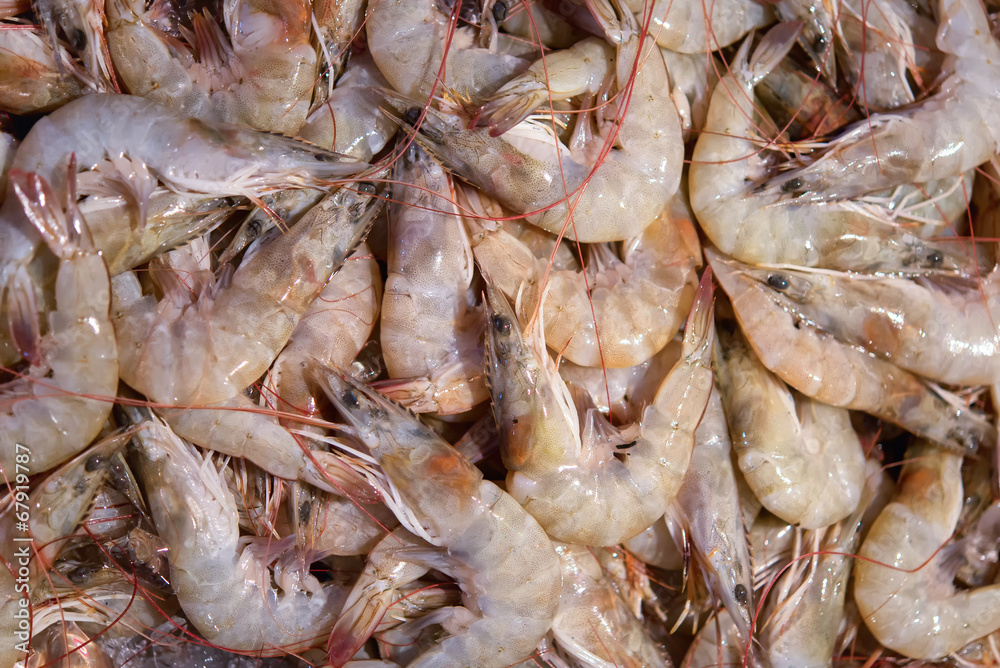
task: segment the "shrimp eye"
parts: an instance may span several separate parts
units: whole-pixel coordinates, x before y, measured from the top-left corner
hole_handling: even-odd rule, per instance
[[[86,472],[94,472],[103,466],[105,459],[100,455],[95,454],[87,458],[84,467]]]
[[[78,28],[73,30],[71,35],[69,35],[73,47],[78,51],[82,51],[87,47],[88,41],[86,33]]]
[[[816,37],[812,44],[812,49],[817,53],[825,51],[827,44],[827,40],[825,36],[821,34]]]
[[[781,185],[781,191],[786,193],[799,191],[803,188],[804,184],[803,180],[799,178],[793,178]]]
[[[406,111],[404,115],[404,120],[408,125],[415,126],[417,123],[422,113],[422,109],[419,107],[412,107]]]
[[[502,0],[497,0],[492,9],[492,13],[494,20],[498,23],[502,23],[507,16],[508,10],[507,4]]]
[[[510,334],[511,326],[509,319],[501,315],[494,315],[492,324],[495,330],[502,335]]]
[[[365,194],[369,196],[373,196],[376,194],[377,190],[374,184],[366,182],[358,184],[357,189],[359,192]]]
[[[938,267],[943,263],[944,259],[943,254],[939,251],[933,251],[928,255],[927,260],[929,264],[933,267]]]
[[[775,290],[782,291],[787,290],[790,284],[787,278],[780,274],[772,274],[768,276],[767,281],[768,286]]]
[[[747,590],[743,584],[737,584],[734,589],[734,596],[739,604],[744,605],[748,604]]]
[[[342,396],[342,402],[346,405],[351,408],[359,408],[360,404],[356,394],[353,390],[347,390]]]

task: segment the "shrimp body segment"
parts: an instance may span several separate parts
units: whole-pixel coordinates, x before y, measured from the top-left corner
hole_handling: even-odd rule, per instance
[[[908,657],[922,659],[939,659],[956,652],[973,641],[1000,628],[1000,584],[957,592],[952,582],[953,575],[938,551],[955,532],[963,502],[962,455],[942,451],[927,442],[919,442],[907,450],[896,497],[876,519],[859,551],[855,567],[854,599],[868,628],[883,645]]]
[[[545,349],[544,338],[538,327],[526,339],[508,302],[493,289],[489,288],[490,320],[487,349],[494,412],[502,439],[504,460],[509,470],[507,488],[555,539],[585,545],[611,546],[637,535],[660,518],[677,493],[692,456],[696,429],[712,390],[711,349],[714,340],[713,307],[710,283],[704,280],[698,290],[685,333],[682,356],[661,383],[653,402],[644,409],[638,423],[621,432],[610,425],[590,403],[581,426],[573,399]]]
[[[23,376],[0,386],[0,469],[9,481],[14,478],[16,453],[23,447],[30,448],[32,470],[47,470],[78,453],[98,435],[110,413],[113,398],[117,393],[119,366],[118,348],[110,316],[111,290],[106,265],[100,254],[92,247],[87,229],[75,206],[75,189],[71,186],[67,210],[58,209],[58,201],[44,179],[36,174],[12,172],[11,179],[16,201],[24,205],[28,217],[60,260],[55,282],[55,309],[48,314],[49,332],[35,344],[36,358]],[[10,292],[19,296],[12,301],[16,304],[30,303],[28,296],[34,288],[24,268],[20,267],[13,277]],[[14,321],[29,321],[40,316],[20,308],[11,314]]]
[[[844,518],[854,510],[861,496],[864,472],[864,455],[859,441],[851,426],[848,412],[793,393],[761,364],[738,331],[729,332],[720,326],[716,351],[716,371],[732,433],[737,434],[736,451],[740,468],[746,481],[764,507],[785,521],[810,529],[825,527]]]
[[[237,270],[226,287],[202,293],[192,304],[190,291],[184,287],[172,290],[159,303],[153,295],[143,296],[136,276],[132,273],[121,274],[113,280],[113,304],[115,328],[123,351],[122,380],[155,401],[175,405],[205,405],[224,401],[235,396],[263,374],[287,342],[302,315],[321,292],[332,275],[363,240],[381,201],[371,183],[344,188],[322,200],[287,233],[272,239]]]
[[[504,668],[527,658],[549,630],[558,605],[561,581],[559,560],[545,531],[510,495],[485,479],[477,468],[410,413],[335,370],[321,371],[321,379],[329,396],[399,490],[401,496],[437,548],[420,553],[408,548],[403,558],[430,566],[459,579],[465,607],[451,608],[443,625],[453,633],[409,663],[409,668],[450,667]]]

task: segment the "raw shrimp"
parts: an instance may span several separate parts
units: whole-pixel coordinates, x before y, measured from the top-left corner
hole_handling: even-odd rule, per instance
[[[491,287],[488,291],[490,325],[487,342],[487,359],[495,417],[501,437],[503,457],[508,470],[507,489],[556,540],[586,545],[610,546],[639,534],[661,516],[678,491],[691,458],[696,429],[712,390],[710,359],[714,338],[712,290],[710,272],[699,286],[685,332],[682,357],[663,380],[651,405],[645,408],[638,423],[620,431],[598,413],[589,397],[581,398],[584,420],[580,419],[572,397],[547,353],[538,321],[526,337],[507,301]]]
[[[773,22],[773,13],[767,5],[729,0],[717,0],[710,2],[699,0],[655,0],[650,8],[645,0],[624,0],[626,4],[640,22],[649,17],[649,33],[661,47],[684,53],[704,53],[717,50],[733,43],[751,31]],[[613,18],[615,14],[611,6],[616,3],[605,0],[594,3],[599,9],[595,16],[605,29],[617,23]]]
[[[74,77],[66,75],[60,71],[60,64],[67,62],[69,58],[61,44],[57,43],[55,48],[33,29],[1,29],[0,34],[0,69],[5,74],[0,81],[0,109],[17,114],[31,114],[48,112],[84,94],[86,88]],[[14,28],[5,24],[3,28]]]
[[[483,331],[486,325],[483,309],[470,304],[469,293],[475,269],[468,237],[458,208],[452,179],[438,163],[417,146],[412,146],[400,161],[395,177],[406,186],[397,188],[390,214],[387,275],[380,325],[382,351],[390,381],[378,384],[379,391],[415,411],[454,414],[464,412],[489,398],[483,367]]]
[[[395,527],[398,523],[391,511],[383,504],[362,503],[357,500],[318,491],[310,487],[299,485],[288,500],[290,523],[287,533],[281,531],[281,535],[297,534],[302,545],[319,553],[344,556],[369,555],[386,534],[388,529]]]
[[[329,396],[382,467],[434,546],[445,549],[407,550],[405,559],[437,569],[458,579],[463,591],[463,606],[448,609],[437,619],[451,634],[409,664],[410,668],[476,666],[480,668],[502,668],[527,658],[549,630],[558,602],[561,582],[558,557],[543,529],[514,499],[491,482],[484,480],[479,470],[410,413],[340,373],[319,368]]]
[[[859,349],[839,342],[831,335],[818,330],[785,311],[761,284],[743,275],[741,265],[725,258],[710,247],[705,252],[720,284],[729,296],[746,338],[762,363],[784,381],[805,395],[824,403],[849,409],[865,411],[960,452],[974,451],[978,446],[991,447],[996,440],[996,431],[984,416],[960,404],[957,399],[947,400],[944,392],[931,388],[926,382],[893,364]]]
[[[52,563],[67,543],[65,538],[73,533],[84,518],[96,493],[106,479],[112,455],[121,448],[126,439],[119,433],[71,460],[52,473],[34,489],[30,496],[26,492],[29,476],[40,470],[33,467],[34,451],[22,445],[16,453],[26,462],[6,472],[3,484],[15,490],[6,498],[6,506],[0,513],[0,534],[5,550],[0,560],[0,662],[9,667],[25,657],[31,634],[29,604],[36,603],[46,574]],[[26,522],[28,530],[19,528]]]
[[[340,368],[349,366],[369,338],[378,320],[382,289],[382,283],[378,264],[367,245],[363,243],[332,278],[295,327],[287,344],[275,361],[270,372],[270,382],[280,398],[282,410],[300,412],[311,417],[318,412],[317,391],[309,374],[309,369],[315,360]]]
[[[236,503],[215,464],[199,455],[193,446],[181,440],[161,422],[148,422],[136,440],[141,452],[140,477],[144,483],[152,515],[161,538],[168,544],[171,584],[188,619],[215,646],[258,653],[259,657],[300,651],[322,641],[332,626],[347,589],[334,582],[321,583],[303,569],[301,557],[288,551],[288,540],[272,542],[266,538],[247,543],[240,538]],[[273,575],[268,565],[277,559]],[[283,591],[279,593],[271,582],[277,582]],[[305,556],[305,569],[312,559]]]
[[[683,162],[683,146],[679,114],[669,96],[669,78],[659,50],[647,39],[641,46],[639,35],[619,47],[615,64],[619,92],[624,97],[619,106],[619,118],[605,123],[605,134],[578,147],[571,154],[546,128],[523,123],[503,137],[492,137],[487,130],[463,130],[461,119],[428,111],[416,138],[454,172],[490,194],[511,211],[527,215],[527,221],[551,232],[583,242],[619,241],[637,236],[660,215],[678,189]],[[535,75],[529,73],[522,79],[511,80],[508,88],[535,82]],[[569,69],[586,65],[575,58],[558,62]],[[612,140],[623,148],[610,150]],[[588,123],[586,116],[579,123]]]
[[[743,275],[769,287],[774,298],[785,309],[846,343],[864,348],[913,373],[950,385],[992,385],[1000,382],[1000,268],[979,279],[938,276],[908,278],[868,277],[845,273],[745,268]]]
[[[986,161],[1000,150],[1000,136],[995,131],[992,120],[1000,111],[1000,92],[996,64],[1000,59],[1000,44],[992,36],[988,17],[978,0],[940,0],[938,12],[940,22],[937,37],[938,48],[950,56],[944,67],[950,74],[935,95],[905,109],[873,115],[852,127],[831,143],[821,156],[806,166],[788,171],[767,183],[768,190],[786,193],[801,193],[804,200],[823,200],[847,198],[901,184],[929,181],[958,175]]]
[[[327,647],[329,662],[335,667],[343,666],[355,655],[376,629],[388,609],[397,597],[397,588],[421,577],[429,570],[425,565],[406,562],[407,548],[417,548],[424,553],[428,544],[400,527],[381,540],[370,553],[365,567],[348,596],[341,613],[331,633]]]
[[[695,230],[678,195],[674,200],[639,236],[622,243],[620,255],[610,244],[591,245],[585,250],[590,256],[586,273],[572,269],[547,271],[547,258],[535,260],[526,275],[521,264],[507,262],[505,256],[521,243],[503,230],[482,232],[475,248],[481,271],[504,290],[507,297],[513,299],[521,289],[522,280],[527,282],[521,296],[521,313],[531,315],[537,308],[540,300],[546,343],[573,363],[594,367],[620,368],[638,365],[650,359],[674,337],[691,305],[697,280],[696,268],[701,262],[700,247]],[[507,245],[503,253],[496,253],[492,247],[495,243]],[[517,257],[531,257],[527,249],[516,249]]]
[[[284,346],[301,317],[323,289],[330,277],[363,240],[378,209],[380,187],[367,183],[346,185],[311,209],[289,232],[272,239],[234,273],[227,286],[192,295],[189,287],[171,280],[162,302],[152,295],[144,296],[136,274],[129,272],[113,278],[113,320],[122,352],[122,380],[154,401],[175,405],[213,404],[232,398],[262,375]],[[164,280],[173,275],[165,272]]]
[[[807,563],[787,571],[772,593],[778,601],[775,611],[765,625],[765,642],[771,666],[778,668],[829,665],[835,650],[836,641],[842,626],[847,588],[856,545],[863,525],[863,518],[874,495],[880,474],[880,464],[869,459],[866,469],[867,479],[864,496],[858,507],[850,516],[828,530],[827,535],[814,534],[817,553],[812,556]]]
[[[587,547],[559,543],[553,544],[562,564],[562,592],[553,625],[553,634],[559,647],[584,665],[596,668],[666,668],[672,665],[668,658],[653,640],[641,622],[632,613],[618,595],[602,571],[601,565]]]
[[[145,166],[169,187],[180,192],[196,192],[218,196],[245,195],[253,197],[276,187],[322,183],[327,179],[357,171],[365,165],[341,162],[337,154],[285,137],[190,119],[150,101],[126,95],[88,95],[71,102],[36,122],[19,148],[12,167],[37,174],[50,183],[60,201],[66,190],[66,167],[72,154],[79,165],[89,169],[110,157],[124,156]],[[0,213],[0,286],[6,286],[12,274],[34,256],[42,241],[39,234],[26,218],[9,185]],[[48,284],[52,266],[44,263],[30,267],[36,287]],[[0,361],[10,363],[8,355]]]
[[[1000,629],[1000,584],[971,590],[957,591],[952,583],[954,572],[945,565],[938,551],[952,537],[962,505],[961,455],[942,451],[933,444],[920,440],[907,450],[896,497],[876,519],[859,551],[855,567],[854,599],[869,630],[885,646],[910,658],[939,659],[953,653],[976,639]]]
[[[855,271],[954,268],[967,262],[945,248],[925,241],[876,216],[879,210],[870,211],[851,202],[805,205],[795,201],[782,201],[782,192],[759,189],[753,184],[767,174],[767,162],[757,147],[758,125],[755,121],[754,86],[782,59],[797,35],[793,25],[781,24],[769,32],[747,63],[749,40],[744,42],[729,71],[715,88],[705,128],[695,147],[689,175],[691,204],[703,230],[721,250],[747,263],[784,263],[805,266],[822,266]]]
[[[388,116],[378,109],[383,98],[378,89],[388,86],[368,52],[352,58],[346,71],[326,99],[311,112],[297,134],[300,138],[336,152],[367,162],[384,147],[396,132],[397,127]]]
[[[0,388],[0,470],[9,480],[14,475],[16,454],[23,448],[30,449],[33,472],[45,471],[80,452],[97,436],[109,415],[118,387],[118,349],[109,312],[111,297],[107,268],[99,253],[92,246],[86,225],[77,211],[74,181],[69,181],[65,209],[61,209],[58,200],[43,177],[18,170],[10,173],[11,186],[30,220],[58,260],[59,267],[55,283],[55,309],[48,314],[48,333],[39,337],[38,312],[31,312],[33,287],[24,267],[13,274],[8,290],[11,322],[26,333],[20,343],[31,366],[24,373]]]
[[[513,76],[526,68],[529,62],[523,58],[532,52],[521,48],[522,54],[509,52],[518,42],[509,41],[486,48],[476,45],[475,28],[459,24],[453,30],[452,11],[442,0],[380,0],[371,6],[365,23],[368,47],[381,72],[397,92],[424,103],[434,89],[436,96],[450,96],[457,100],[473,100],[476,104]],[[438,77],[443,61],[444,66],[440,83]],[[498,34],[498,39],[510,40]]]
[[[720,326],[715,356],[717,376],[731,432],[736,435],[736,454],[744,478],[764,507],[785,521],[810,529],[825,527],[842,519],[854,511],[859,501],[864,483],[864,455],[847,410],[826,405],[792,392],[760,363],[739,332]]]
[[[311,43],[311,10],[309,0],[282,0],[278,2],[261,2],[257,0],[231,0],[222,4],[227,36],[208,12],[192,15],[193,34],[187,33],[193,43],[188,52],[176,39],[169,39],[155,26],[154,17],[160,9],[155,1],[151,6],[143,0],[109,0],[107,4],[108,25],[107,42],[116,69],[129,92],[177,109],[181,113],[205,120],[247,125],[258,129],[294,135],[305,121],[317,72],[317,55]]]
[[[695,445],[690,465],[675,502],[688,532],[693,550],[700,555],[709,590],[720,599],[737,625],[740,637],[744,643],[749,642],[752,619],[753,571],[746,528],[744,522],[731,455],[732,448],[723,405],[716,386],[712,392],[695,436]]]

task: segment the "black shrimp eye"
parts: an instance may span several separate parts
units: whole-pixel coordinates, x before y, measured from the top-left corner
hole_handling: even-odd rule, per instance
[[[342,400],[344,404],[351,408],[359,408],[360,406],[357,396],[353,390],[347,390],[342,396]]]
[[[787,290],[790,284],[788,279],[784,276],[780,274],[770,274],[767,279],[767,284],[773,289],[780,291]]]
[[[358,184],[357,189],[359,192],[365,194],[369,196],[373,196],[376,194],[377,190],[374,184],[366,182]]]
[[[509,319],[501,315],[493,315],[493,327],[500,335],[506,335],[510,333],[511,325]]]
[[[825,36],[821,34],[816,37],[813,42],[812,45],[813,50],[818,53],[825,51],[827,44],[827,40]]]
[[[492,11],[493,18],[497,23],[501,23],[506,19],[508,11],[508,5],[502,0],[497,0],[493,6]]]
[[[799,191],[803,188],[804,184],[803,180],[799,178],[793,178],[781,185],[781,191],[786,193]]]
[[[69,36],[72,44],[75,50],[80,51],[84,50],[87,46],[88,42],[87,34],[82,30],[76,27]]]
[[[744,605],[748,603],[747,591],[744,585],[740,584],[737,584],[734,589],[734,596],[739,604]]]
[[[404,116],[404,120],[408,125],[415,126],[417,123],[422,113],[422,109],[418,107],[412,107],[405,112]]]
[[[944,260],[943,254],[939,251],[933,251],[928,255],[927,259],[929,264],[934,267],[940,266]]]
[[[100,455],[95,454],[88,457],[85,463],[85,472],[93,472],[97,470],[103,466],[105,459]]]

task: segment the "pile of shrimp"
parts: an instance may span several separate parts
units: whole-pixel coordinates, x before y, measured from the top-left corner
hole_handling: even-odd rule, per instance
[[[217,665],[502,668],[951,665],[1000,665],[1000,500],[996,418],[1000,399],[1000,42],[992,10],[977,0],[276,0],[12,0],[0,3],[0,615],[0,668]]]

